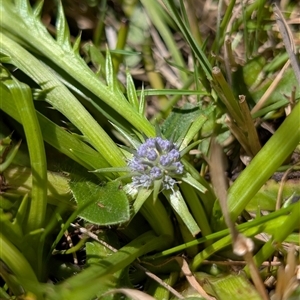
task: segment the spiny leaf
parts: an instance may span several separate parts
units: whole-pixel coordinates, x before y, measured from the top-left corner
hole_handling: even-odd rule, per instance
[[[61,1],[58,1],[58,8],[56,25],[57,33],[56,32],[57,40],[58,44],[64,49],[67,51],[71,51],[72,49],[70,42],[70,34],[68,24],[67,24],[63,9],[63,7]]]
[[[16,0],[15,3],[15,4],[19,11],[22,16],[23,17],[27,16],[32,15],[32,9],[30,5],[29,0]]]
[[[81,32],[80,32],[75,41],[73,45],[73,52],[78,56],[80,56],[79,52],[80,48],[81,38]]]
[[[144,117],[145,113],[146,105],[145,99],[144,86],[142,86],[142,89],[140,95],[139,110],[139,114],[143,115]]]
[[[129,71],[127,70],[126,74],[127,84],[127,93],[129,102],[130,102],[135,109],[135,110],[139,111],[139,104],[134,83],[131,76]]]
[[[35,18],[40,19],[43,6],[44,2],[44,0],[38,0],[35,4],[32,10],[33,12],[33,16],[34,14]]]
[[[106,62],[105,66],[106,76],[106,81],[109,88],[113,91],[117,90],[117,86],[116,79],[114,72],[113,64],[112,59],[110,53],[110,52],[107,48],[106,55]]]

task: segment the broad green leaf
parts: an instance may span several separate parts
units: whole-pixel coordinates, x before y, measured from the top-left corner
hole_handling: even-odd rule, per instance
[[[164,136],[169,139],[172,138],[175,142],[181,137],[185,135],[191,125],[198,117],[202,115],[202,113],[199,107],[188,103],[182,108],[174,108],[172,112],[163,124],[161,130]]]
[[[261,300],[260,296],[255,288],[246,277],[240,274],[230,274],[216,277],[210,276],[204,273],[198,272],[194,274],[199,281],[204,283],[203,288],[210,294],[211,294],[219,300],[229,300],[227,299],[236,300],[246,300],[250,299],[257,300]]]
[[[279,188],[281,183],[274,180],[275,179],[269,179],[258,192],[251,200],[245,208],[249,211],[257,212],[257,210],[267,210],[271,211],[275,210],[277,195],[278,197]],[[300,187],[298,179],[292,179],[286,181],[283,185],[282,195],[281,200],[281,204],[290,197],[293,197],[293,195],[300,195]]]
[[[129,220],[129,204],[125,193],[122,189],[121,183],[119,181],[106,183],[104,186],[100,186],[90,181],[70,182],[71,191],[79,207],[87,205],[79,215],[82,218],[94,224],[101,225],[110,225],[123,223]]]
[[[289,69],[285,71],[284,75],[274,90],[269,96],[267,101],[265,104],[265,106],[275,103],[282,100],[286,100],[285,96],[290,97],[294,87],[300,87],[299,86],[299,84],[292,69]],[[253,91],[252,96],[257,103],[259,100],[265,92],[272,82],[274,80],[269,80],[261,86],[254,92]],[[296,99],[300,97],[300,89],[298,88],[296,90],[295,97]]]

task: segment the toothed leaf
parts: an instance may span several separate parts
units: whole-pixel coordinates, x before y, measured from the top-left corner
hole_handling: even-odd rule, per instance
[[[73,52],[77,55],[79,56],[80,45],[81,41],[81,31],[80,33],[77,37],[74,44],[73,45]]]
[[[40,19],[42,10],[44,4],[44,0],[38,0],[35,4],[33,8],[32,7],[33,15],[36,17],[34,18]]]
[[[141,91],[139,105],[139,113],[144,116],[145,114],[145,110],[146,106],[145,97],[144,86],[143,86]]]
[[[128,99],[131,104],[134,108],[135,110],[139,111],[139,103],[136,92],[135,86],[129,71],[126,72],[127,86],[127,93]]]
[[[63,7],[60,1],[58,3],[58,8],[56,25],[57,33],[57,41],[60,46],[64,49],[68,51],[69,51],[73,48],[71,48],[70,39],[70,34],[68,25],[64,14]]]
[[[79,214],[80,217],[94,224],[101,225],[110,225],[123,223],[129,220],[129,205],[127,197],[121,186],[121,182],[110,182],[103,186],[99,186],[99,184],[84,180],[84,181],[70,183],[71,190],[76,201],[79,207],[85,206],[84,208]]]
[[[117,86],[116,79],[114,72],[113,64],[111,56],[109,50],[107,50],[106,55],[106,62],[105,66],[106,72],[106,81],[108,86],[112,91],[116,91],[117,90]]]

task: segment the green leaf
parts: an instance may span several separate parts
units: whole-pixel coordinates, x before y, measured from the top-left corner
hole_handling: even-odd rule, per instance
[[[251,200],[245,208],[249,211],[256,212],[258,209],[263,210],[275,211],[276,201],[280,186],[280,182],[277,182],[273,179],[269,179],[263,186],[259,191]],[[283,186],[282,193],[282,202],[283,202],[290,197],[294,195],[300,195],[300,187],[298,179],[292,179],[286,181]]]
[[[58,7],[57,11],[58,11],[57,15],[56,26],[56,33],[57,41],[60,46],[67,51],[72,51],[72,48],[70,42],[70,34],[67,22],[64,14],[63,7],[61,1],[58,1]]]
[[[11,59],[11,63],[17,66],[41,86],[42,89],[49,91],[46,100],[55,108],[67,117],[88,139],[91,143],[103,156],[112,166],[120,166],[125,165],[122,154],[116,145],[98,123],[83,106],[57,78],[51,71],[42,64],[32,55],[19,45],[0,33],[0,44],[1,42],[0,52],[10,53]]]
[[[140,209],[151,194],[153,190],[151,189],[140,189],[138,193],[137,197],[133,205],[133,211],[135,215]]]
[[[98,284],[107,276],[125,268],[128,266],[139,257],[145,255],[145,254],[158,249],[162,249],[168,245],[169,241],[165,236],[158,237],[151,231],[143,234],[100,262],[102,264],[93,265],[83,270],[81,273],[69,278],[59,285],[53,285],[49,286],[46,292],[47,293],[46,298],[50,300],[56,300],[60,299],[69,300],[88,300],[94,297],[98,290]],[[69,288],[71,285],[72,289]]]
[[[44,2],[43,0],[40,0],[36,1],[36,2],[33,8],[33,14],[37,19],[41,17],[41,15],[43,7]]]
[[[208,80],[211,80],[212,78],[211,72],[212,68],[208,59],[203,51],[199,46],[192,35],[188,26],[183,20],[180,16],[177,8],[174,2],[175,1],[167,0],[163,0],[163,1],[167,8],[171,16],[179,28],[183,36],[184,36],[191,48],[198,60]]]
[[[85,248],[87,257],[87,265],[90,266],[94,264],[98,264],[102,261],[110,256],[120,248],[117,234],[111,231],[100,232],[97,237],[99,240],[92,241],[85,244]],[[101,296],[113,288],[119,288],[125,286],[131,286],[128,273],[128,267],[120,270],[115,273],[108,276],[102,279],[98,286],[97,296],[102,298]],[[108,295],[102,299],[109,300],[119,299],[112,296],[113,295]]]
[[[12,78],[12,80],[8,80],[4,83],[9,89],[20,116],[26,137],[30,157],[30,161],[32,172],[32,183],[31,200],[28,219],[26,226],[28,232],[40,228],[44,226],[47,202],[47,167],[46,158],[43,139],[36,112],[34,106],[30,88],[26,85],[17,81],[16,79]]]
[[[59,73],[63,70],[82,86],[93,94],[100,101],[104,102],[136,128],[148,136],[154,136],[155,131],[152,125],[141,115],[133,109],[119,89],[112,89],[101,82],[96,74],[94,74],[84,60],[72,51],[68,51],[58,44],[49,33],[41,22],[34,17],[28,6],[28,1],[19,0],[16,5],[10,1],[6,1],[0,7],[0,15],[1,13],[0,23],[1,33],[5,32],[9,32],[11,37],[19,41],[29,49],[34,52],[41,53],[45,60],[52,61],[54,70]],[[21,67],[15,60],[15,56],[10,54],[18,52],[20,45],[16,44],[14,46],[8,45],[8,41],[1,34],[0,38],[1,48],[1,52],[5,52],[4,56],[12,56],[14,61],[9,63],[15,64],[42,87],[51,85],[52,80],[48,78],[42,78],[46,71],[36,71],[37,67],[33,68],[34,62],[28,63],[32,59],[24,58],[27,63]],[[84,116],[81,118],[86,121],[86,125],[93,122],[87,122]],[[23,10],[23,3],[27,3],[26,7]],[[63,103],[69,103],[64,98]],[[92,141],[97,140],[94,138],[89,140]],[[99,127],[94,124],[94,128]]]
[[[81,44],[81,31],[76,38],[76,39],[73,45],[73,50],[75,54],[79,57],[80,57],[80,52],[79,54],[81,47],[80,48]]]
[[[285,71],[284,75],[276,87],[269,96],[268,99],[264,105],[264,107],[278,102],[278,101],[287,100],[286,96],[290,97],[293,90],[293,88],[299,86],[299,84],[292,69],[289,69]],[[273,82],[273,80],[269,80],[268,82],[263,84],[263,86],[261,86],[254,92],[252,94],[253,99],[257,102],[258,102],[272,82]],[[295,98],[300,98],[300,89],[298,88],[297,87],[295,94]]]
[[[29,263],[25,258],[24,256],[16,246],[12,244],[10,240],[0,232],[0,241],[1,247],[0,258],[14,275],[20,280],[26,279],[32,281],[32,283],[38,284],[38,281],[36,275],[33,270]]]
[[[94,224],[101,225],[110,225],[123,223],[129,220],[129,204],[125,192],[122,190],[120,182],[110,182],[102,186],[100,186],[90,181],[70,182],[71,190],[76,201],[80,207],[84,206],[88,206],[82,210],[79,215],[82,218]]]
[[[146,89],[144,90],[138,90],[136,91],[137,95],[139,95],[143,92],[144,92],[145,96],[152,96],[171,95],[185,96],[194,95],[205,95],[209,96],[211,94],[205,91],[190,90],[186,89]]]
[[[107,48],[106,54],[105,69],[106,77],[106,81],[108,86],[112,91],[116,91],[118,90],[118,86],[115,74],[114,73],[114,69],[112,59],[110,53],[110,52]]]
[[[21,142],[20,140],[17,144],[13,145],[11,149],[9,149],[9,151],[6,156],[4,161],[1,163],[0,164],[0,173],[2,174],[8,167],[12,162],[17,154],[19,148],[21,144]],[[1,143],[2,141],[2,140],[0,141]]]
[[[129,71],[126,72],[127,90],[127,95],[128,99],[131,104],[135,109],[137,111],[139,111],[139,102],[138,100],[136,91],[133,80],[131,76]]]
[[[189,103],[185,104],[183,108],[174,108],[172,112],[163,124],[161,130],[164,136],[169,139],[172,137],[174,141],[177,141],[180,137],[184,136],[190,127],[193,122],[200,116],[202,116],[199,106],[196,106]]]
[[[170,204],[174,210],[179,216],[182,220],[185,225],[192,235],[195,236],[200,232],[200,229],[195,221],[188,208],[178,188],[176,187],[175,186],[174,191],[166,190],[163,191],[164,196],[167,198]]]
[[[37,115],[42,132],[44,140],[58,150],[85,167],[90,170],[99,168],[108,167],[109,165],[99,152],[96,151],[85,143],[81,141],[73,135],[64,130],[63,128],[55,124],[37,111]],[[21,122],[20,116],[14,105],[12,96],[7,89],[4,84],[0,84],[0,93],[5,101],[0,101],[0,109],[2,110],[16,120],[16,121]],[[78,155],[81,159],[78,159]]]
[[[193,139],[198,132],[199,134],[199,132],[204,124],[208,119],[214,110],[215,108],[215,106],[209,106],[209,107],[200,113],[197,117],[192,123],[185,136],[181,144],[180,149],[181,150],[182,150],[188,146],[188,145]]]
[[[179,178],[183,181],[187,183],[192,186],[198,190],[202,193],[205,193],[207,190],[208,189],[204,186],[193,177],[192,176],[190,173],[185,173],[183,177]]]
[[[208,293],[213,295],[219,300],[229,300],[227,299],[236,300],[245,300],[247,299],[260,300],[261,298],[255,288],[248,280],[245,276],[237,274],[231,274],[220,277],[215,277],[202,273],[195,273],[196,277],[199,281],[204,283],[203,287]]]
[[[236,220],[238,216],[243,210],[253,197],[259,190],[281,165],[294,150],[300,141],[300,129],[299,125],[300,103],[297,104],[289,115],[275,133],[254,158],[229,189],[228,194],[228,207],[232,220]]]

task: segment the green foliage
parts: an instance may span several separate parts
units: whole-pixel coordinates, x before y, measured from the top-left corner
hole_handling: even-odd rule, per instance
[[[124,223],[129,220],[129,207],[127,198],[125,193],[122,189],[121,183],[117,181],[108,183],[103,186],[100,186],[90,181],[70,182],[70,187],[73,195],[80,209],[82,206],[85,207],[79,214],[80,217],[94,224],[103,226]]]

